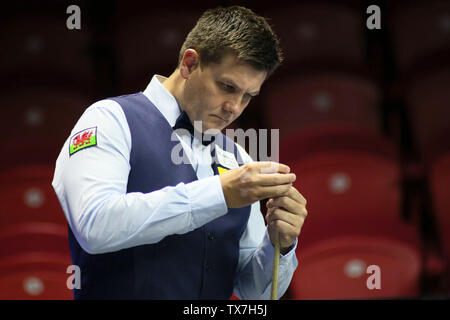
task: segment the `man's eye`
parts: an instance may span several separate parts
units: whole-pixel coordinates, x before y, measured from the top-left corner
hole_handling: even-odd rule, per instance
[[[225,91],[230,92],[234,92],[235,90],[235,88],[234,87],[222,82],[220,82],[220,85]]]

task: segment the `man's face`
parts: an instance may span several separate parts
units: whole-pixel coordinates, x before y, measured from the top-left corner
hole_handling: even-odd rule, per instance
[[[192,121],[202,121],[202,132],[211,129],[216,129],[221,130],[238,118],[250,101],[252,97],[257,95],[267,75],[266,71],[257,70],[249,65],[238,60],[232,55],[226,55],[220,64],[214,63],[201,67],[197,66],[192,72],[186,80],[182,96],[179,102],[187,113]]]

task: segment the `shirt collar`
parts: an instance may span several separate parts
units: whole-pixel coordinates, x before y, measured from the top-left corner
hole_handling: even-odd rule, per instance
[[[163,76],[155,74],[152,79],[143,93],[155,106],[161,113],[172,127],[175,125],[177,119],[181,113],[181,110],[175,98],[162,84],[167,78]]]

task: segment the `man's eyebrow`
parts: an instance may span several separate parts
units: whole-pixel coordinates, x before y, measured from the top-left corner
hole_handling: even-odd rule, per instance
[[[242,90],[234,81],[228,78],[224,78],[224,81],[228,82],[231,85],[240,91]],[[254,92],[249,92],[248,94],[254,97],[258,95],[260,92],[261,91],[256,91]]]

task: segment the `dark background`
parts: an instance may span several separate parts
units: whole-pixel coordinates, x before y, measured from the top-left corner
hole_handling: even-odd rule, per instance
[[[1,164],[0,234],[6,244],[0,253],[0,298],[67,298],[67,288],[62,294],[49,283],[57,283],[68,276],[60,268],[71,263],[66,256],[54,268],[50,258],[31,263],[17,262],[16,255],[63,249],[51,245],[65,233],[46,224],[65,225],[64,217],[50,186],[56,158],[77,120],[89,105],[100,99],[144,90],[154,74],[169,76],[176,67],[180,47],[186,35],[204,10],[221,5],[243,5],[266,17],[280,38],[286,61],[263,86],[261,93],[231,128],[280,128],[280,160],[297,169],[297,186],[309,201],[310,214],[301,235],[298,254],[301,266],[293,279],[310,278],[321,291],[295,280],[284,298],[449,298],[450,216],[449,187],[450,69],[450,1],[174,1],[156,4],[150,1],[18,1],[2,3],[0,11],[0,119],[3,136]],[[352,259],[355,242],[362,245],[358,254],[371,254],[386,262],[382,291],[365,292],[337,280],[333,283],[336,261],[320,260],[313,252],[318,240],[340,245],[340,255]],[[370,30],[366,27],[367,7],[375,3],[381,8],[381,30]],[[74,3],[81,8],[81,30],[68,30],[66,8]],[[387,253],[373,253],[383,243],[366,239],[367,234],[393,243],[385,248],[397,248]],[[329,265],[328,284],[323,284],[315,278],[318,269],[315,265]],[[329,182],[338,188],[328,195],[318,181],[338,172]],[[37,294],[26,293],[24,282],[37,290]],[[344,244],[338,241],[345,235],[355,237]],[[339,286],[337,290],[327,290],[324,286]],[[58,273],[60,278],[46,275],[52,272]],[[41,294],[42,281],[47,295]],[[320,220],[325,211],[327,222]],[[366,277],[359,275],[360,285]],[[409,260],[415,253],[419,259]]]

